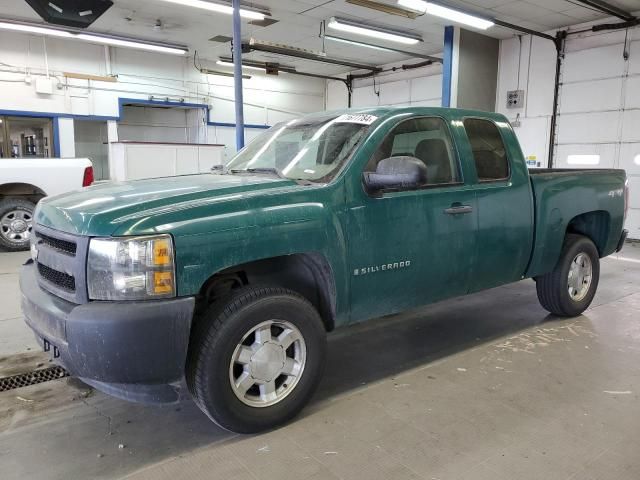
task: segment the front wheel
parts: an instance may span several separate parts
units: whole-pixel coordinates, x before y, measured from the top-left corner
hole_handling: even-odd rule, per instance
[[[542,306],[550,312],[558,316],[573,317],[582,314],[590,305],[596,292],[599,280],[600,267],[598,251],[591,240],[581,235],[573,234],[567,234],[560,257],[553,271],[537,278],[536,287],[539,300]]]
[[[186,376],[188,385],[196,404],[219,426],[236,433],[253,433],[273,428],[293,418],[308,402],[319,382],[324,368],[326,344],[326,335],[322,320],[313,306],[305,299],[292,291],[281,288],[259,287],[245,287],[233,292],[227,299],[214,304],[197,320],[191,344]]]

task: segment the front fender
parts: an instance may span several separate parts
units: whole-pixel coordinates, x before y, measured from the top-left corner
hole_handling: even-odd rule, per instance
[[[287,255],[314,252],[323,254],[333,271],[337,297],[336,311],[343,311],[343,304],[347,298],[347,267],[345,259],[346,241],[341,218],[343,202],[342,188],[325,188],[292,193],[285,195],[264,196],[231,211],[220,211],[181,221],[181,228],[169,228],[164,230],[172,233],[175,241],[178,295],[183,296],[195,295],[212,275],[235,266],[255,261]]]

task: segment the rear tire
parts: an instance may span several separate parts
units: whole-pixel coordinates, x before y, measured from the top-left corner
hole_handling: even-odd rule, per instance
[[[33,225],[33,215],[35,208],[35,204],[30,201],[19,198],[7,198],[0,201],[0,250],[10,251],[22,251],[30,249],[30,237],[32,233]]]
[[[537,278],[536,286],[538,298],[541,305],[552,314],[565,317],[574,317],[583,313],[592,302],[598,286],[600,269],[598,252],[593,242],[585,236],[574,234],[567,234],[560,257],[553,271]]]
[[[310,399],[320,380],[324,369],[326,346],[326,334],[322,320],[313,306],[305,299],[296,293],[283,288],[267,287],[244,287],[232,292],[227,298],[215,303],[200,316],[194,328],[186,372],[187,384],[196,404],[210,419],[223,428],[238,433],[253,433],[271,429],[288,421],[298,414]]]

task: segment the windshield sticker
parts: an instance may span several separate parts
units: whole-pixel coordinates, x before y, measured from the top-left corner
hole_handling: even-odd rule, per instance
[[[378,119],[378,117],[373,115],[367,114],[343,114],[335,119],[335,123],[353,123],[366,125],[370,125]]]

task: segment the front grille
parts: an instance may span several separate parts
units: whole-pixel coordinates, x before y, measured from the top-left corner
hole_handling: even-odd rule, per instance
[[[47,266],[39,263],[37,265],[40,276],[49,282],[61,288],[70,292],[75,292],[75,281],[74,277],[65,273],[58,271]]]
[[[56,250],[75,256],[77,246],[75,242],[59,239],[50,236],[37,231],[36,235],[39,240],[43,243],[47,245]]]

